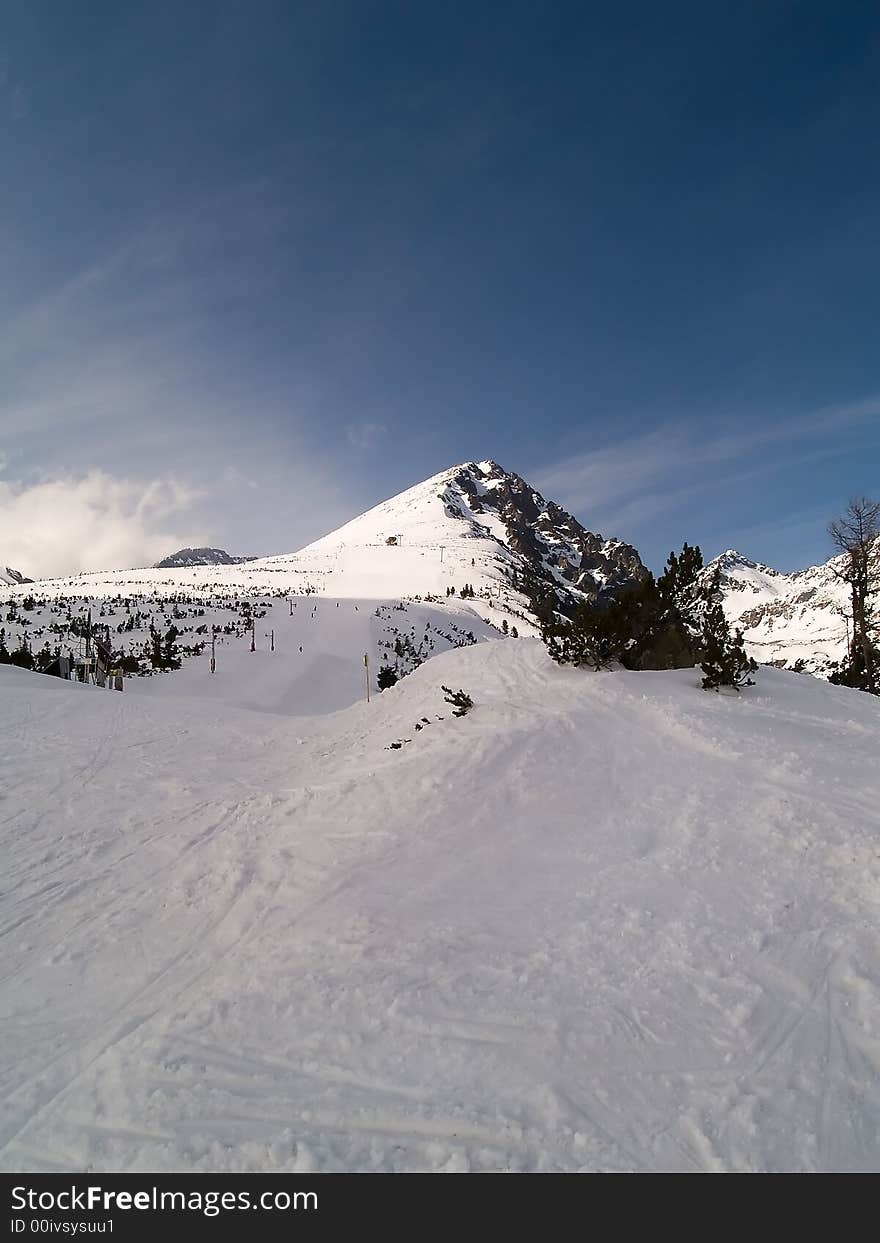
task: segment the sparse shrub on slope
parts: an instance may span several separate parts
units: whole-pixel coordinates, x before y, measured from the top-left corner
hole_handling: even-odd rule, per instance
[[[588,667],[597,670],[607,668],[614,662],[620,660],[626,641],[619,628],[620,612],[609,608],[601,609],[584,603],[579,605],[572,620],[562,619],[555,615],[542,623],[541,634],[551,658],[560,664],[570,664],[576,667]]]
[[[827,679],[833,684],[843,686],[880,695],[880,682],[874,672],[880,668],[880,649],[869,640],[850,644],[850,649],[845,658],[832,666]],[[866,650],[870,663],[866,664]]]
[[[474,705],[472,698],[462,689],[454,691],[449,687],[442,685],[441,688],[445,693],[444,697],[446,702],[453,706],[453,716],[460,717],[464,716]]]

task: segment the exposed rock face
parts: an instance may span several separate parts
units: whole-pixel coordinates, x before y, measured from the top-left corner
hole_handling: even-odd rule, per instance
[[[742,630],[749,653],[762,663],[784,666],[800,661],[807,672],[824,674],[845,655],[848,642],[849,589],[840,576],[844,559],[838,556],[822,564],[786,574],[751,560],[729,549],[707,566],[706,575],[719,568],[724,611],[730,622]],[[874,544],[873,557],[880,574],[880,542],[879,538]]]
[[[245,563],[256,559],[255,557],[233,556],[224,550],[215,548],[184,548],[157,563],[154,568],[166,569],[183,568],[190,566],[223,565],[233,565]]]
[[[600,600],[614,595],[626,586],[644,579],[648,573],[634,547],[617,539],[606,539],[585,529],[573,516],[552,501],[548,502],[522,478],[490,460],[461,466],[451,478],[445,498],[449,512],[460,518],[472,517],[477,526],[488,519],[487,530],[528,561],[538,578],[557,588],[573,588],[591,600]]]
[[[4,567],[0,566],[0,582],[14,586],[33,582],[34,580],[26,576],[19,571],[9,566]]]

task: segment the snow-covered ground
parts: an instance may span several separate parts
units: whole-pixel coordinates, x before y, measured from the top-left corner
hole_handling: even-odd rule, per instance
[[[126,682],[126,690],[137,695],[194,698],[266,712],[300,716],[332,713],[365,698],[368,675],[372,694],[377,694],[376,678],[383,664],[404,673],[450,647],[484,642],[499,635],[464,601],[449,606],[347,599],[337,601],[316,597],[301,597],[289,611],[286,600],[256,623],[254,631],[255,652],[250,652],[250,635],[219,636],[215,650],[216,674],[210,673],[210,646],[200,657],[186,660],[179,671]],[[368,669],[362,662],[368,655]]]
[[[266,651],[222,661],[213,683],[198,664],[116,694],[0,666],[1,1046],[0,1167],[16,1170],[870,1170],[880,1165],[880,704],[871,697],[772,669],[738,699],[701,692],[698,672],[592,674],[555,667],[536,640],[484,642],[435,656],[389,692],[318,717],[329,661],[304,678],[289,652],[273,665]],[[453,718],[440,684],[468,690],[477,705],[465,718]],[[256,660],[268,691],[249,709]]]

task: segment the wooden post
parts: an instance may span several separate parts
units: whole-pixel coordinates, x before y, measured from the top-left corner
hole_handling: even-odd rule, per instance
[[[251,652],[255,652],[256,649],[255,644],[255,618],[252,617],[252,634],[250,650]]]
[[[274,628],[270,632],[270,652],[274,652],[275,648],[274,643]]]
[[[216,633],[212,633],[212,650],[211,655],[210,670],[213,675],[216,671]]]
[[[365,652],[363,659],[365,671],[366,693],[366,701],[369,705],[370,699],[370,686],[369,663],[368,655]]]

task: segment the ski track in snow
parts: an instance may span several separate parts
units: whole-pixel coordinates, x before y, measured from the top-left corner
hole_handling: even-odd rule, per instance
[[[213,684],[203,663],[122,696],[0,668],[0,841],[4,868],[0,896],[0,1167],[10,1170],[869,1170],[880,1164],[880,782],[876,770],[880,707],[872,698],[772,670],[739,699],[701,693],[696,672],[598,675],[556,668],[535,640],[491,642],[439,655],[375,700],[317,718],[251,710],[248,657],[229,651]],[[470,691],[477,707],[459,721],[444,702],[440,682]],[[278,705],[314,704],[298,673],[298,698],[278,687]],[[324,616],[328,652],[334,624],[350,643],[349,622]]]

